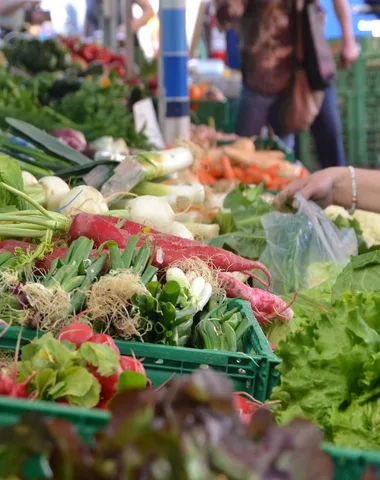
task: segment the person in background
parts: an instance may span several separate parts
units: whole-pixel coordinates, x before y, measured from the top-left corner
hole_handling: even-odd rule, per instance
[[[27,7],[34,8],[40,4],[40,0],[0,0],[0,27],[9,30],[17,30],[22,28],[25,22],[25,10]]]
[[[290,86],[295,68],[293,43],[294,33],[292,29],[293,25],[294,0],[214,0],[217,5],[217,17],[220,25],[225,29],[234,25],[239,29],[241,40],[241,57],[243,84],[237,123],[237,133],[242,136],[250,137],[261,133],[262,128],[269,123],[281,137],[276,116],[277,106]],[[340,118],[335,87],[326,88],[323,105],[319,114],[311,128],[316,144],[319,161],[322,168],[346,164],[341,132]],[[334,8],[342,29],[342,43],[341,62],[343,67],[348,68],[358,59],[359,51],[354,37],[350,9],[348,0],[334,0]],[[290,147],[294,147],[294,135],[288,136],[283,139]]]
[[[380,213],[380,192],[379,188],[380,180],[380,171],[361,169],[355,169],[351,166],[349,167],[332,167],[317,172],[303,179],[293,182],[280,192],[275,198],[273,204],[277,209],[282,210],[285,205],[291,204],[296,193],[300,192],[305,199],[314,201],[323,208],[333,205],[340,206],[353,213],[356,208],[363,210]]]
[[[86,0],[87,4],[86,18],[85,27],[85,36],[91,36],[95,31],[99,29],[100,25],[97,9],[97,0]],[[146,25],[150,19],[154,17],[154,11],[149,1],[150,0],[136,0],[132,3],[139,6],[142,10],[142,17],[133,19],[132,24],[132,29],[135,34],[141,27]],[[121,10],[119,13],[119,24],[123,23],[122,22]]]

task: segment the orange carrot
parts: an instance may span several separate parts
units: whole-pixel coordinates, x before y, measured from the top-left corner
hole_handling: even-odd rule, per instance
[[[241,182],[244,183],[245,179],[245,169],[238,167],[233,167],[233,169],[234,177]]]
[[[232,168],[230,160],[228,157],[224,155],[224,156],[221,157],[220,161],[223,168],[224,175],[225,179],[230,180],[234,180],[235,178],[234,172]]]
[[[203,169],[198,169],[197,174],[200,183],[207,185],[215,185],[217,181],[209,172]]]
[[[209,172],[210,174],[216,178],[221,178],[223,175],[223,168],[221,164],[219,162],[218,164],[214,164],[210,167]]]

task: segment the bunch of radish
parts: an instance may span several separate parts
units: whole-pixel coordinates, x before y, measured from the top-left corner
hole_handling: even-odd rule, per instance
[[[75,345],[78,350],[82,344],[87,342],[106,345],[110,347],[119,357],[119,369],[113,375],[106,377],[99,374],[95,366],[89,365],[89,370],[99,382],[101,386],[101,397],[97,408],[106,409],[108,401],[111,400],[118,390],[119,377],[123,372],[128,371],[135,372],[143,375],[146,379],[146,386],[151,386],[151,382],[146,376],[146,372],[144,367],[140,361],[133,357],[120,355],[120,351],[112,337],[108,335],[94,333],[91,327],[85,324],[77,322],[73,322],[72,324],[67,326],[62,329],[58,336],[59,342],[67,341]]]
[[[104,376],[100,374],[97,367],[89,363],[85,367],[91,375],[95,377],[100,386],[100,396],[99,401],[95,408],[106,409],[108,403],[116,394],[118,390],[120,376],[126,372],[134,372],[139,374],[141,378],[146,380],[145,386],[151,386],[150,380],[146,378],[146,373],[144,367],[140,361],[133,357],[126,356],[122,356],[113,339],[109,336],[105,334],[96,334],[88,325],[77,322],[74,322],[61,330],[57,340],[60,342],[69,342],[74,345],[77,352],[85,343],[91,343],[103,345],[112,350],[118,355],[118,368],[112,375]],[[41,371],[32,372],[30,376],[23,382],[18,381],[18,350],[16,350],[14,363],[10,369],[5,368],[0,371],[0,395],[15,398],[21,398],[33,400],[38,398],[38,391],[33,390],[32,386],[36,387],[32,382]],[[69,404],[69,401],[65,397],[55,400],[59,403]]]

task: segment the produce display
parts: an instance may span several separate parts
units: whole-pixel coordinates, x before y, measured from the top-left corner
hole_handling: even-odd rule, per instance
[[[30,73],[35,74],[42,72],[51,72],[67,70],[72,64],[71,58],[69,52],[62,43],[53,39],[48,39],[44,41],[35,38],[13,37],[4,47],[3,51],[8,62],[12,65],[25,70]]]
[[[107,335],[95,334],[90,327],[84,324],[75,323],[63,328],[56,339],[49,333],[35,340],[21,350],[20,360],[16,361],[8,367],[3,367],[0,379],[0,389],[1,395],[17,398],[51,401],[87,408],[107,409],[107,403],[127,382],[135,387],[144,387],[149,383],[142,363],[133,357],[121,356],[119,351],[112,338]]]
[[[203,126],[193,126],[192,141],[206,150],[195,172],[200,182],[206,185],[214,186],[221,181],[250,184],[263,184],[267,190],[280,190],[297,178],[302,178],[308,174],[307,170],[298,164],[290,163],[283,152],[278,150],[264,150],[256,149],[253,139],[243,138],[235,139],[230,143],[222,145],[234,136],[217,135],[215,131],[209,127]],[[217,147],[218,140],[223,144]]]
[[[124,55],[119,53],[114,52],[106,48],[94,43],[83,42],[79,37],[71,37],[67,38],[63,37],[61,41],[69,50],[71,54],[71,58],[74,63],[78,63],[85,71],[94,62],[99,65],[104,67],[104,72],[107,73],[116,72],[120,78],[126,78],[126,59]]]
[[[133,104],[147,95],[147,87],[124,82],[126,62],[123,56],[75,38],[42,41],[16,37],[4,47],[7,62],[0,70],[0,342],[0,398],[30,412],[3,425],[0,411],[0,478],[23,478],[32,456],[42,455],[55,478],[123,478],[239,480],[247,479],[341,480],[336,456],[346,454],[361,467],[347,479],[376,480],[376,468],[364,469],[371,463],[380,468],[378,420],[379,385],[377,374],[380,341],[379,308],[380,239],[378,215],[359,211],[352,215],[334,206],[324,211],[298,197],[298,208],[289,207],[288,213],[275,213],[272,203],[274,192],[309,174],[277,137],[239,138],[203,125],[192,126],[191,139],[178,139],[172,147],[156,151],[143,132],[134,130]],[[109,420],[108,411],[113,418],[90,445],[82,435],[74,415]],[[192,85],[190,93],[193,101],[223,101],[219,91],[207,85]],[[361,449],[360,463],[352,452],[338,448]],[[41,416],[27,410],[31,404],[46,414]],[[234,384],[211,370],[211,366],[225,373]],[[52,420],[51,408],[56,409],[61,420]],[[316,231],[325,240],[315,243]],[[147,66],[154,78],[156,66]]]

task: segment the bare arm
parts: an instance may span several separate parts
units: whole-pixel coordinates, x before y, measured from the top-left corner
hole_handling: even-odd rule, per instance
[[[356,43],[353,29],[352,18],[350,7],[348,0],[333,0],[334,8],[335,12],[340,24],[342,32],[342,59],[341,57],[343,67],[348,67],[355,62],[359,55],[359,50]]]
[[[333,204],[349,209],[351,208],[353,201],[353,192],[351,175],[349,169],[345,167],[334,167],[319,171],[301,180],[297,180],[285,188],[275,199],[274,204],[277,208],[282,209],[282,207],[292,201],[295,194],[299,192],[303,195],[305,199],[314,201],[324,208]],[[380,213],[380,171],[360,169],[355,169],[357,188],[357,207],[358,209]]]
[[[136,33],[140,28],[144,26],[153,18],[155,14],[153,9],[149,1],[150,0],[136,0],[135,3],[140,6],[143,12],[142,17],[137,19],[134,19],[132,23],[132,28],[134,33]]]
[[[357,207],[358,209],[380,213],[380,171],[360,169],[355,169],[357,188]],[[352,183],[351,176],[347,168],[342,167],[341,171],[334,183],[334,203],[345,208],[350,209],[352,205]]]

